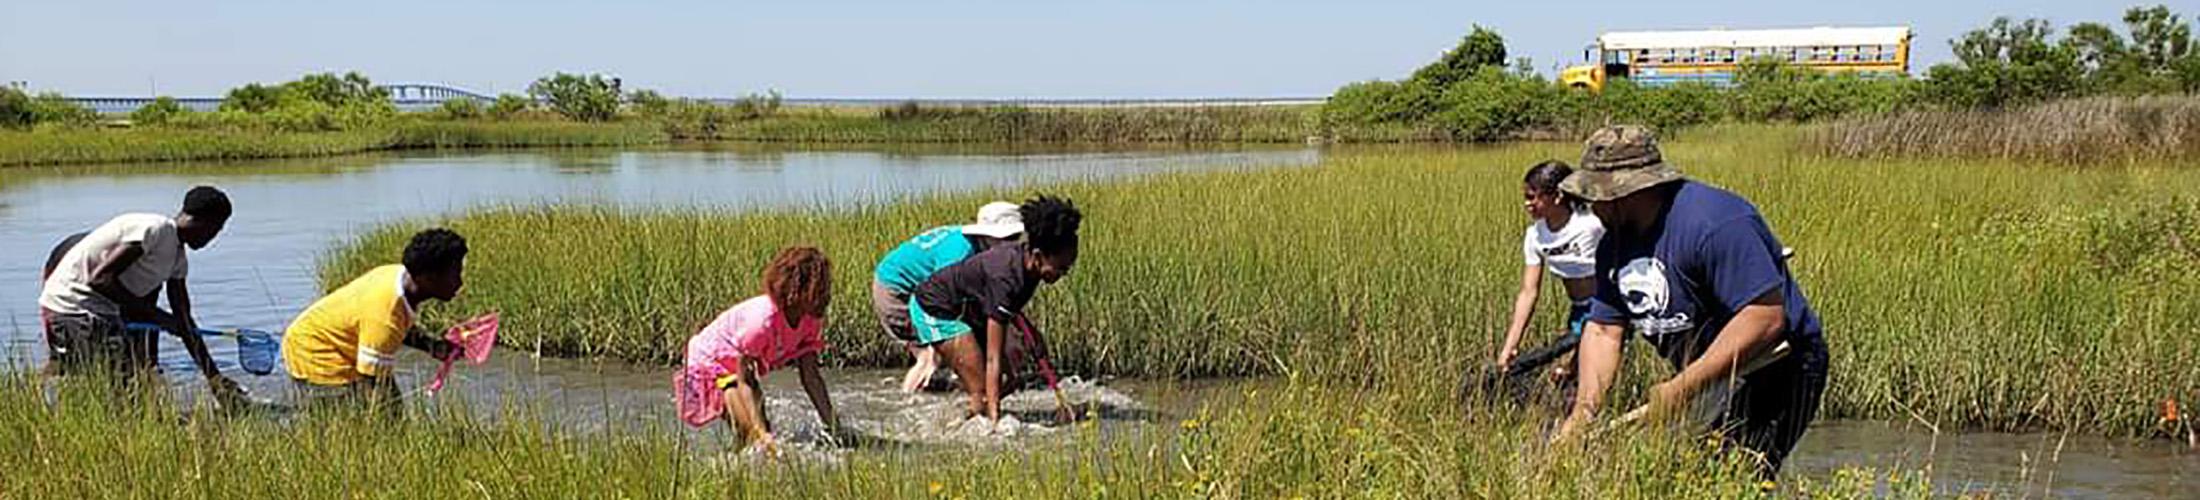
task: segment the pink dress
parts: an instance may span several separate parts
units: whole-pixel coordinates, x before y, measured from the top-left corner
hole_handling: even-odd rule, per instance
[[[742,359],[753,359],[759,368],[758,378],[803,356],[820,352],[826,347],[822,337],[822,320],[815,317],[802,318],[798,327],[789,327],[784,317],[767,296],[756,296],[739,303],[721,314],[688,341],[682,370],[674,378],[677,406],[682,420],[693,426],[701,427],[720,417],[724,411],[723,397],[715,382],[722,377],[740,374]]]

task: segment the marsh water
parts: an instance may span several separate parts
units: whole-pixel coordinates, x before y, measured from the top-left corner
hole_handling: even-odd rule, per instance
[[[318,295],[315,261],[347,238],[380,224],[439,217],[484,207],[580,203],[651,209],[753,210],[792,207],[848,207],[911,196],[1077,179],[1119,178],[1172,172],[1264,168],[1307,168],[1319,162],[1320,150],[1294,147],[1237,147],[1188,149],[891,147],[823,149],[744,145],[695,148],[391,154],[318,159],[0,170],[0,282],[16,283],[0,287],[0,366],[35,367],[46,357],[35,303],[39,266],[55,241],[124,212],[173,213],[185,188],[199,184],[219,185],[235,199],[237,214],[213,246],[191,254],[191,284],[199,320],[208,327],[276,330]],[[1881,422],[1823,422],[1807,437],[1791,463],[1792,472],[1823,477],[1844,466],[1927,468],[1944,490],[2088,496],[2185,497],[2200,489],[2200,455],[2176,443],[2043,434],[1945,433]],[[670,368],[607,361],[547,358],[501,349],[487,365],[459,367],[449,389],[434,396],[412,391],[407,400],[434,409],[502,407],[506,403],[537,405],[561,425],[583,429],[633,425],[676,427],[669,397]],[[1005,404],[1024,423],[997,429],[972,429],[956,418],[961,400],[950,394],[905,394],[893,389],[891,370],[850,369],[829,373],[834,400],[852,428],[871,439],[922,445],[1014,442],[1057,432],[1044,421],[1053,398],[1037,390],[1018,393]],[[1219,398],[1240,397],[1243,388],[1265,381],[1113,380],[1069,382],[1068,399],[1098,414],[1102,428],[1133,430],[1180,420]],[[768,411],[790,442],[813,442],[819,435],[815,417],[791,374],[768,378]],[[290,396],[287,377],[243,375],[228,339],[212,339],[218,361],[259,399],[279,405]],[[188,359],[174,340],[163,338],[161,360],[181,396],[199,393]],[[410,351],[400,370],[400,385],[418,388],[435,365]]]

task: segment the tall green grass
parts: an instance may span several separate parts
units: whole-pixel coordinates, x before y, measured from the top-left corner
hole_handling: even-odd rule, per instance
[[[723,437],[657,427],[582,432],[562,429],[539,418],[554,410],[511,402],[493,419],[462,411],[420,412],[401,422],[310,414],[285,424],[258,416],[221,417],[201,409],[179,423],[175,407],[156,402],[142,411],[124,411],[92,397],[105,388],[65,384],[55,405],[32,376],[0,376],[0,438],[12,444],[0,449],[0,496],[11,498],[573,498],[1044,498],[1074,496],[1161,498],[1748,498],[1767,495],[1747,464],[1735,455],[1718,456],[1702,442],[1631,431],[1576,447],[1542,448],[1537,428],[1515,414],[1466,422],[1438,398],[1415,397],[1409,392],[1349,399],[1291,382],[1244,393],[1241,401],[1147,425],[1109,422],[1011,446],[972,448],[862,448],[826,461],[764,462],[723,453]],[[1833,479],[1790,478],[1786,492],[1820,497],[1923,496],[1933,488],[1922,476],[1845,473]]]
[[[1819,129],[1811,138],[1811,146],[1830,155],[1859,158],[1966,158],[2085,164],[2107,164],[2140,161],[2175,161],[2192,166],[2191,157],[2200,153],[2200,96],[2152,96],[2148,97],[2099,97],[2061,101],[2006,110],[1935,110],[1888,115],[1836,123]]]
[[[473,241],[469,288],[451,311],[503,310],[507,345],[552,355],[599,355],[669,364],[687,337],[722,308],[757,292],[757,272],[774,249],[787,244],[820,244],[840,265],[829,339],[838,363],[893,364],[901,356],[872,320],[864,294],[871,266],[889,247],[930,226],[961,221],[980,202],[1049,191],[1073,196],[1087,213],[1084,260],[1068,279],[1039,291],[1033,314],[1056,341],[1059,363],[1076,372],[1136,376],[1260,375],[1298,371],[1347,387],[1445,386],[1493,353],[1518,276],[1518,171],[1542,159],[1579,155],[1572,144],[1525,144],[1483,149],[1336,148],[1316,168],[1197,174],[926,198],[846,210],[798,209],[739,215],[696,212],[635,212],[593,207],[491,209],[446,221]],[[2188,341],[2200,321],[2200,276],[2181,271],[2200,261],[2200,171],[2156,165],[2089,171],[1974,161],[1869,161],[1826,159],[1798,151],[1794,128],[1711,128],[1671,142],[1668,157],[1692,177],[1736,190],[1759,204],[1784,242],[1802,250],[1793,267],[1829,331],[1834,375],[1824,414],[1831,418],[1927,419],[1949,425],[2007,429],[2047,427],[2119,434],[2146,433],[2161,399],[2200,394],[2200,343]],[[323,283],[339,283],[366,267],[395,260],[405,236],[429,222],[409,222],[367,233],[326,260]],[[1634,368],[1662,377],[1663,365],[1645,360]],[[1546,305],[1540,325],[1555,325],[1559,307]]]

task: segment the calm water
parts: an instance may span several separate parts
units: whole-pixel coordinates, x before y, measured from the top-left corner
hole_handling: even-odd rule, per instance
[[[1175,171],[1311,165],[1319,155],[1312,149],[1145,150],[1141,151],[1009,150],[943,148],[824,151],[756,147],[699,149],[380,156],[242,163],[68,168],[0,173],[0,250],[0,278],[16,284],[1,287],[0,361],[17,365],[42,363],[45,355],[37,318],[38,275],[46,253],[61,237],[93,227],[123,212],[175,213],[186,188],[208,183],[227,190],[238,210],[223,234],[209,248],[191,253],[191,291],[201,325],[278,330],[319,294],[313,271],[318,258],[340,242],[379,223],[457,213],[474,207],[555,203],[594,203],[645,208],[699,208],[733,210],[793,206],[844,206],[911,195],[1072,179],[1113,177]],[[179,346],[164,341],[164,365],[188,368]]]

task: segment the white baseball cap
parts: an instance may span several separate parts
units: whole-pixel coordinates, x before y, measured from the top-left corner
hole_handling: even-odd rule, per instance
[[[966,234],[1006,239],[1021,234],[1024,230],[1018,205],[1003,201],[995,201],[982,206],[978,211],[974,224],[962,226],[962,231]]]

